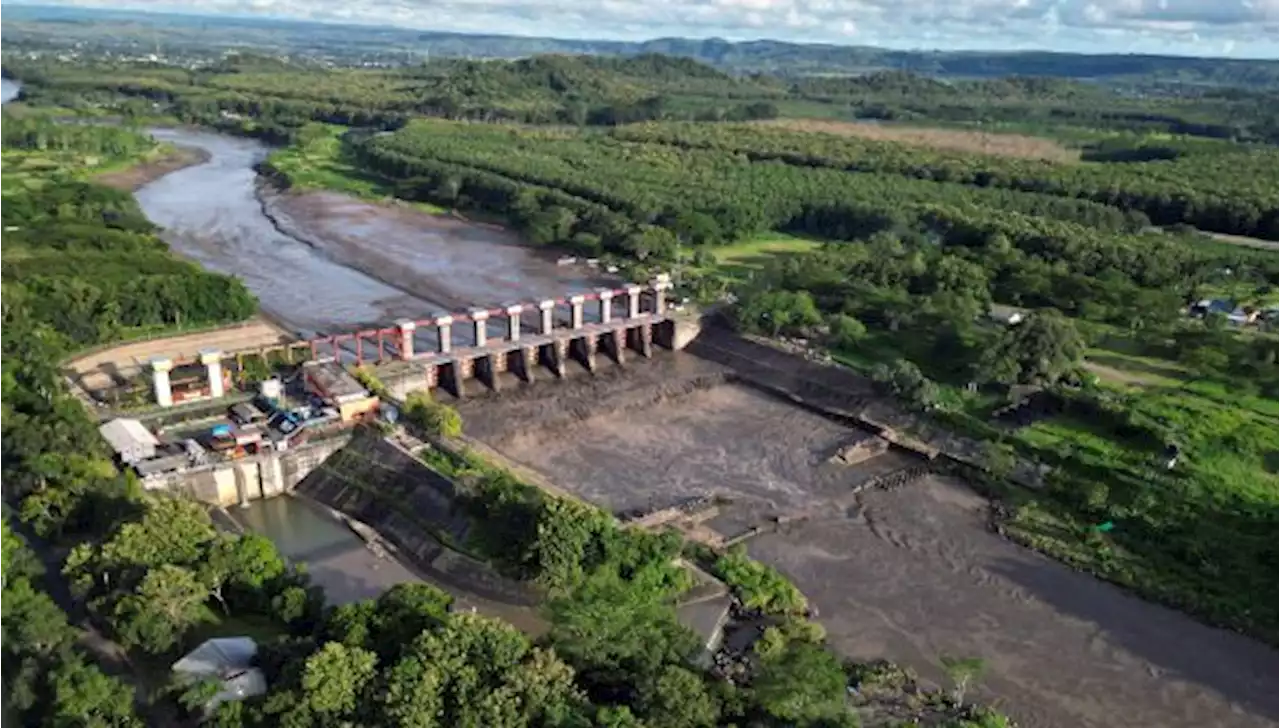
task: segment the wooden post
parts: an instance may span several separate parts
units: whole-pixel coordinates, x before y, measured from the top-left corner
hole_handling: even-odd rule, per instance
[[[357,361],[357,367],[363,366],[362,347],[362,338],[358,331],[355,335],[355,345]]]

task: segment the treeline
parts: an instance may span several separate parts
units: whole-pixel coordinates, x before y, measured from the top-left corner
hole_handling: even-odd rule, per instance
[[[686,58],[649,54],[630,57],[541,55],[517,60],[440,60],[393,69],[331,69],[250,56],[230,56],[218,64],[197,70],[95,60],[67,62],[6,56],[4,70],[24,80],[24,93],[34,102],[73,107],[98,104],[117,105],[124,99],[143,99],[209,118],[223,112],[251,115],[266,125],[296,126],[297,119],[393,129],[415,114],[483,121],[609,125],[651,120],[751,120],[789,114],[955,124],[993,124],[1189,135],[1253,142],[1276,143],[1275,93],[1235,89],[1209,90],[1188,99],[1143,91],[1128,95],[1071,80],[1015,77],[945,83],[923,74],[884,72],[861,75],[785,78],[766,75],[732,76]]]
[[[244,319],[257,310],[254,299],[238,280],[210,273],[193,264],[173,258],[129,193],[86,182],[68,179],[7,195],[0,217],[5,228],[6,255],[2,265],[5,308],[35,325],[48,326],[72,346],[83,346],[109,341],[131,330],[211,324]]]
[[[5,715],[32,726],[72,725],[93,723],[116,728],[140,728],[143,724],[134,711],[135,692],[132,685],[105,673],[75,647],[78,630],[70,624],[66,614],[39,583],[43,568],[38,559],[21,537],[12,531],[6,518],[0,525],[0,534],[3,538],[3,670],[5,689]]]
[[[891,175],[851,175],[839,171],[753,163],[746,156],[675,148],[667,145],[620,143],[606,136],[539,132],[423,121],[391,135],[352,140],[353,151],[370,169],[404,182],[408,193],[425,194],[441,204],[476,205],[529,220],[550,205],[568,208],[559,225],[555,232],[586,232],[585,241],[617,252],[669,255],[678,234],[685,244],[717,244],[766,230],[786,227],[816,208],[845,209],[845,233],[837,232],[834,219],[830,237],[849,238],[857,231],[892,223],[890,212],[929,202],[1016,211],[1079,222],[1106,230],[1137,230],[1148,224],[1145,217],[1100,204],[1051,196],[937,183]],[[655,225],[674,231],[662,250],[635,251],[627,240],[633,227]],[[537,210],[513,198],[523,188],[547,202]],[[604,229],[601,218],[612,218],[612,229]],[[561,235],[556,242],[568,242],[573,235]],[[578,230],[586,220],[592,228]]]
[[[548,56],[509,62],[441,61],[399,70],[334,70],[233,59],[199,72],[104,63],[85,66],[7,61],[6,69],[22,76],[29,102],[77,107],[87,104],[120,104],[120,99],[138,98],[161,104],[184,120],[216,125],[227,121],[227,114],[248,116],[266,127],[294,128],[308,121],[387,129],[397,127],[414,114],[483,121],[610,125],[665,118],[746,120],[772,118],[779,112],[766,91],[687,60],[657,56],[626,59]]]
[[[620,139],[742,154],[753,160],[778,160],[787,164],[886,174],[1087,199],[1128,210],[1142,211],[1156,225],[1183,223],[1212,231],[1277,240],[1277,165],[1274,150],[1243,151],[1188,155],[1179,158],[1122,165],[1054,164],[933,150],[828,134],[796,132],[783,129],[754,126],[676,124],[650,124],[619,129],[614,134]]]
[[[1025,76],[945,81],[906,71],[883,71],[859,76],[821,76],[795,79],[789,88],[792,96],[846,107],[858,118],[918,123],[927,121],[982,125],[1015,124],[1024,127],[1072,127],[1146,133],[1186,135],[1239,141],[1277,143],[1276,97],[1275,91],[1209,87],[1174,86],[1175,92],[1135,80],[1132,91],[1060,78]],[[1033,74],[1037,71],[1026,69],[1019,74]]]
[[[130,129],[58,123],[48,118],[7,114],[3,118],[2,140],[5,148],[38,151],[68,151],[112,157],[125,157],[137,154],[154,147],[154,142]]]

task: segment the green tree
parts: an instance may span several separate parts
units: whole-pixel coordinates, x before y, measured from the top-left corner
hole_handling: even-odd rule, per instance
[[[23,577],[6,584],[3,593],[3,640],[5,649],[11,654],[34,653],[48,656],[71,642],[75,634],[67,621],[66,616],[49,595],[35,589],[29,579]]]
[[[260,589],[268,582],[284,573],[285,565],[274,545],[269,539],[257,534],[232,535],[223,533],[209,543],[205,556],[198,566],[197,572],[202,582],[206,585],[225,613],[231,614],[224,591],[228,585],[253,590]]]
[[[652,724],[672,728],[702,728],[716,725],[719,718],[719,707],[707,688],[705,681],[700,675],[678,665],[666,665],[658,676],[642,689],[640,698],[641,716]]]
[[[826,649],[811,643],[797,641],[791,643],[776,657],[762,662],[753,684],[755,699],[764,710],[778,719],[792,723],[807,723],[845,713],[846,682],[844,673],[838,659]]]
[[[904,359],[898,359],[889,364],[878,364],[872,369],[871,377],[885,389],[903,400],[915,409],[926,410],[932,408],[938,397],[938,387],[934,382],[926,377],[914,363]]]
[[[358,707],[360,695],[376,673],[377,656],[373,652],[357,647],[349,647],[340,643],[328,642],[306,660],[301,678],[301,685],[306,703],[316,713],[337,718],[352,715]]]
[[[987,380],[1008,384],[1030,384],[1051,385],[1079,367],[1086,348],[1084,339],[1073,323],[1058,311],[1044,310],[1034,312],[1023,321],[1005,329],[984,358],[982,367]]]
[[[112,621],[115,630],[126,644],[139,646],[151,653],[162,653],[176,646],[189,629],[212,618],[205,603],[210,597],[209,589],[192,570],[167,564],[149,570],[135,593],[123,595],[115,604]]]
[[[941,663],[951,680],[953,685],[952,696],[958,706],[963,707],[966,693],[969,687],[980,678],[985,670],[985,662],[978,657],[961,657],[944,655],[939,658]]]
[[[830,330],[830,336],[832,345],[839,348],[853,348],[866,336],[867,330],[865,325],[855,317],[844,314],[836,314],[828,318],[828,326]]]
[[[54,702],[44,708],[47,717],[43,724],[54,728],[79,728],[83,726],[92,726],[104,728],[141,728],[144,724],[134,713],[134,690],[115,678],[105,675],[96,666],[88,665],[79,657],[68,657],[57,664],[49,677]]]

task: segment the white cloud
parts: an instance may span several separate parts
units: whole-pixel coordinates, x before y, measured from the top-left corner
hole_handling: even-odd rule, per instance
[[[253,15],[382,24],[431,30],[640,40],[659,36],[722,37],[733,39],[771,38],[804,42],[846,42],[856,33],[858,43],[908,48],[1042,49],[1093,52],[1138,52],[1276,57],[1280,52],[1277,0],[203,0],[200,13]],[[182,0],[61,0],[68,3],[101,7],[195,11]]]

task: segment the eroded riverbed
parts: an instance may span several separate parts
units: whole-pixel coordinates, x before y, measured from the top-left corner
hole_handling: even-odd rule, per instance
[[[263,310],[301,335],[338,332],[376,325],[385,326],[399,318],[422,319],[438,311],[563,295],[600,285],[602,280],[579,268],[558,266],[549,256],[520,246],[512,234],[494,227],[423,213],[404,206],[369,203],[330,193],[279,194],[261,190],[255,167],[270,151],[260,142],[189,129],[152,129],[155,138],[201,151],[207,159],[142,186],[134,193],[147,216],[164,229],[163,236],[177,252],[213,270],[238,276],[259,299]]]
[[[692,495],[717,494],[733,501],[710,525],[728,534],[777,515],[799,511],[822,514],[749,541],[749,552],[792,577],[817,606],[832,643],[845,654],[868,659],[886,657],[911,665],[936,681],[944,680],[937,663],[941,654],[980,656],[989,668],[981,691],[1027,726],[1062,728],[1128,726],[1179,727],[1275,725],[1277,671],[1275,651],[1247,638],[1204,626],[1179,613],[1133,598],[1113,587],[1001,539],[986,528],[986,502],[961,483],[932,475],[893,491],[866,491],[852,499],[843,496],[860,481],[903,465],[905,455],[884,455],[850,468],[829,463],[831,452],[856,434],[844,426],[757,391],[736,385],[684,386],[680,383],[707,376],[715,366],[681,353],[637,368],[631,375],[532,388],[509,399],[462,405],[468,424],[499,452],[587,499],[614,510],[661,507]]]

